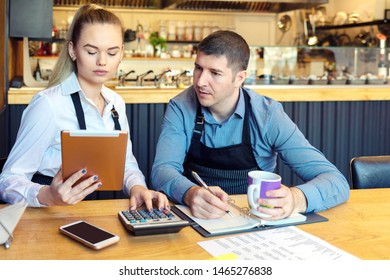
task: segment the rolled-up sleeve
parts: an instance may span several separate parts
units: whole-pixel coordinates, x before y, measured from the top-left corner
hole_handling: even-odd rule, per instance
[[[151,177],[152,181],[152,185],[155,190],[162,191],[173,200],[179,203],[183,203],[182,199],[187,190],[195,184],[182,175],[183,171],[183,165],[192,135],[186,135],[192,130],[187,127],[193,125],[194,117],[185,117],[185,114],[191,114],[191,106],[186,108],[186,112],[183,111],[174,100],[171,100],[168,105],[167,109],[165,113],[164,120],[162,127],[162,131],[158,141],[155,160],[153,164]],[[191,119],[191,124],[187,122]]]
[[[313,147],[298,128],[286,114],[283,110],[281,106],[276,106],[269,120],[269,124],[266,136],[267,141],[272,145],[274,150],[279,154],[282,161],[294,171],[305,183],[297,186],[305,194],[307,201],[307,212],[318,211],[322,211],[343,203],[349,198],[350,190],[348,182],[342,173],[331,163],[324,156],[317,148]]]

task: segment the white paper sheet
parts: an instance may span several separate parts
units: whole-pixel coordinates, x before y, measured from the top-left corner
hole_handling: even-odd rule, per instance
[[[328,243],[293,226],[289,227],[279,228],[261,231],[206,241],[198,242],[198,244],[215,257],[229,253],[233,253],[237,255],[240,260],[253,260],[257,259],[266,260],[358,260],[358,258]]]

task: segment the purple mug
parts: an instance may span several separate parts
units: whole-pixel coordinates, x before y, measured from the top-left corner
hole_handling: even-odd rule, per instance
[[[281,186],[281,177],[277,174],[271,172],[263,171],[250,171],[248,174],[248,186],[247,195],[250,212],[256,216],[265,217],[270,216],[263,213],[259,213],[256,209],[260,205],[256,202],[258,198],[267,198],[266,191],[279,189]]]

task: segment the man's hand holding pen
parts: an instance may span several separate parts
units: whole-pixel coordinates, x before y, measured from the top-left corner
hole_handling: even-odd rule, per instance
[[[209,187],[212,193],[206,189],[200,186],[192,186],[186,193],[184,197],[184,202],[191,210],[192,214],[196,217],[206,219],[211,219],[220,218],[227,214],[228,208],[228,194],[219,187]]]

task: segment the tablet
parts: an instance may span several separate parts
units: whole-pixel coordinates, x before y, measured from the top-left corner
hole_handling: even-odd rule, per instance
[[[103,191],[122,190],[123,184],[128,134],[126,131],[101,131],[79,130],[63,130],[61,134],[62,162],[62,174],[64,180],[68,179],[71,175],[80,170],[86,168],[87,172],[78,182],[94,175],[99,177],[98,181],[102,183],[101,187],[96,190]]]

